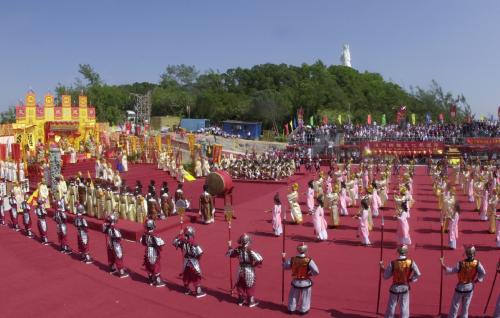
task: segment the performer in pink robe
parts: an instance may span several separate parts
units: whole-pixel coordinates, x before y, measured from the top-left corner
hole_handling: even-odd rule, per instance
[[[366,168],[363,172],[362,181],[364,190],[365,189],[368,187],[369,181],[369,174],[367,169]]]
[[[402,203],[400,212],[397,216],[396,214],[397,222],[397,230],[396,234],[397,242],[400,245],[411,245],[410,230],[408,220],[408,202],[406,201]]]
[[[459,233],[458,229],[460,206],[458,202],[455,205],[454,209],[454,213],[452,214],[450,218],[449,229],[449,247],[452,249],[456,249],[458,236]]]
[[[483,196],[481,201],[481,205],[480,220],[485,221],[489,220],[488,219],[488,207],[489,193],[489,189],[488,185],[486,185],[483,191]]]
[[[341,206],[340,213],[342,215],[348,215],[348,212],[347,207],[350,202],[351,201],[349,196],[348,196],[346,187],[345,182],[342,182],[341,185],[340,200],[340,208]]]
[[[332,193],[333,190],[332,185],[332,181],[333,181],[331,176],[329,175],[331,174],[329,174],[326,181],[326,193],[327,195],[331,193]]]
[[[379,215],[379,208],[382,203],[379,195],[378,194],[377,187],[374,181],[373,183],[373,188],[371,196],[371,207],[372,215],[376,217]]]
[[[470,202],[474,202],[474,191],[473,187],[474,181],[472,177],[471,177],[468,183],[468,190],[467,188],[468,200]]]
[[[283,231],[282,227],[281,214],[281,203],[278,191],[274,197],[274,207],[272,213],[272,225],[274,233],[275,236],[279,236],[281,235]]]
[[[369,214],[368,199],[363,199],[361,202],[361,208],[360,212],[356,215],[356,219],[357,217],[359,221],[358,231],[358,235],[356,236],[360,237],[362,245],[367,246],[371,245],[371,243],[369,237],[369,220],[368,222]]]
[[[314,193],[313,182],[312,180],[308,182],[307,196],[306,205],[310,214],[313,212],[314,208]]]
[[[322,197],[318,197],[317,200],[317,206],[314,211],[313,216],[313,221],[314,229],[316,236],[317,240],[323,241],[328,239],[327,226],[328,226],[324,216],[323,199]]]

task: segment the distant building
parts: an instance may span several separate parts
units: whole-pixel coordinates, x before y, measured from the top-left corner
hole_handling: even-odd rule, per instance
[[[262,133],[262,126],[261,122],[250,122],[231,120],[227,120],[222,122],[222,130],[226,133],[232,135],[239,135],[240,138],[258,140]]]
[[[193,132],[199,131],[200,129],[204,129],[208,127],[209,125],[209,120],[207,119],[200,119],[186,118],[182,118],[180,124],[180,128],[184,128],[186,131]]]

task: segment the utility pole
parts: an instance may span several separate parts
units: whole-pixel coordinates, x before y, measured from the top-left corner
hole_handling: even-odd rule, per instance
[[[151,99],[152,91],[148,91],[145,95],[136,94],[132,93],[131,95],[133,95],[136,99],[134,109],[136,113],[137,119],[137,124],[143,125],[147,122],[148,123],[150,123],[151,111]]]

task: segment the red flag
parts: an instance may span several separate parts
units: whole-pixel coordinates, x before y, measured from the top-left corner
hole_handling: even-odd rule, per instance
[[[370,125],[371,125],[372,121],[372,119],[371,114],[368,114],[367,119],[367,124]]]
[[[440,113],[439,115],[439,119],[441,122],[442,124],[444,121],[444,117],[443,113]]]
[[[451,105],[450,110],[450,115],[453,119],[454,118],[456,117],[456,113],[457,109],[456,105],[452,104],[454,105]]]
[[[289,133],[288,124],[285,124],[284,127],[285,131],[285,135],[288,136]]]
[[[325,114],[323,117],[323,124],[326,125],[328,124],[328,118]]]

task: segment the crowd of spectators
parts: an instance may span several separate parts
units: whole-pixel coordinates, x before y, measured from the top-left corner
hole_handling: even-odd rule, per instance
[[[398,124],[378,125],[361,125],[345,124],[339,127],[332,125],[326,125],[318,127],[305,126],[301,128],[296,129],[290,138],[290,144],[304,144],[311,145],[324,142],[325,139],[334,140],[337,133],[342,132],[343,134],[345,143],[350,144],[365,141],[437,141],[444,142],[448,144],[460,144],[465,142],[465,138],[472,137],[500,137],[500,120],[492,120],[488,121],[474,121],[470,123],[459,124],[445,123],[436,123],[412,125],[408,123],[397,125]]]

